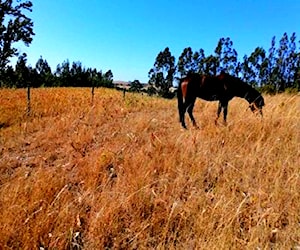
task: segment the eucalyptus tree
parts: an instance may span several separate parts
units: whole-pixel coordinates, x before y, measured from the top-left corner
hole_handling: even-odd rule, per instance
[[[40,86],[44,86],[49,87],[54,85],[54,76],[52,75],[51,68],[46,60],[43,59],[41,55],[36,64],[35,69],[36,72],[38,77],[38,85]]]
[[[187,47],[189,48],[185,48],[182,53],[179,57],[177,65],[177,70],[180,75],[180,77],[182,77],[186,75],[190,72],[195,72],[196,70],[195,66],[196,66],[194,62],[193,63],[194,58],[194,54],[191,47]]]
[[[19,56],[18,60],[15,67],[16,81],[16,87],[19,88],[23,88],[28,87],[29,83],[29,75],[30,73],[29,69],[26,64],[27,64],[27,56],[24,52],[23,54]]]
[[[216,62],[215,62],[217,69],[217,73],[219,73],[223,70],[230,74],[235,75],[236,75],[237,59],[238,55],[237,51],[233,48],[233,43],[229,37],[225,38],[223,38],[219,39],[217,46],[215,50],[215,54]]]
[[[252,85],[262,86],[262,79],[265,78],[265,74],[267,73],[266,56],[266,51],[261,47],[257,47],[251,54],[249,58],[250,65],[251,71],[251,81]]]
[[[156,89],[157,93],[161,96],[165,97],[169,97],[171,93],[169,89],[173,86],[173,82],[176,68],[175,65],[175,58],[171,53],[168,47],[167,47],[157,55],[153,68],[151,69],[150,70],[148,74],[149,78],[149,84],[151,87]]]
[[[33,28],[33,20],[24,14],[32,11],[32,2],[19,0],[15,1],[11,0],[0,0],[0,69],[1,71],[6,67],[10,60],[13,56],[19,56],[19,49],[15,45],[16,43],[23,42],[28,47],[32,41],[34,35]]]

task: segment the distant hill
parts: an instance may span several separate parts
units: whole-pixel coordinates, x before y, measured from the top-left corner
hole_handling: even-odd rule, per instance
[[[129,89],[131,85],[131,82],[124,81],[118,80],[117,81],[113,81],[113,84],[115,88],[125,89]],[[146,89],[148,88],[148,84],[146,83],[140,83],[145,87],[142,89]]]
[[[115,88],[129,89],[130,87],[130,82],[122,81],[113,81],[113,84]]]

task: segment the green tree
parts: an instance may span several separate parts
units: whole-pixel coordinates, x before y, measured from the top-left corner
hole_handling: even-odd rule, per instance
[[[298,73],[298,68],[297,66],[299,58],[299,52],[297,52],[296,43],[296,33],[293,33],[289,39],[288,35],[285,32],[279,42],[279,47],[277,50],[276,71],[277,75],[277,82],[276,86],[278,91],[283,91],[287,88],[292,88],[295,84],[295,77],[297,77]]]
[[[85,71],[82,66],[81,62],[73,62],[71,67],[70,70],[70,76],[72,80],[71,81],[71,86],[78,87],[84,87],[85,84],[87,84],[87,79],[85,79]]]
[[[219,60],[216,56],[212,55],[209,56],[204,58],[203,63],[203,73],[207,75],[216,75],[218,71],[219,67]]]
[[[19,88],[24,88],[28,86],[29,84],[29,72],[30,74],[28,67],[26,66],[27,60],[27,56],[24,52],[22,55],[20,55],[16,64],[15,70],[16,78],[16,87]]]
[[[67,60],[63,62],[62,65],[57,65],[57,68],[55,74],[57,76],[60,83],[59,86],[63,87],[67,87],[72,86],[72,79],[70,69],[70,64],[69,60]]]
[[[98,78],[97,70],[96,69],[88,68],[86,72],[87,76],[88,86],[97,87],[100,85]],[[102,72],[101,74],[101,79],[102,77]]]
[[[98,72],[96,68],[93,68],[95,69],[89,68],[85,71],[85,73],[87,76],[87,82],[85,86],[89,87],[93,86],[94,87],[98,87],[105,86],[107,81],[103,75],[101,70],[99,71]],[[110,81],[109,79],[109,82],[112,82],[112,77]],[[113,73],[110,70],[111,74]],[[109,78],[111,77],[110,75]],[[109,87],[111,87],[110,85]]]
[[[221,38],[219,41],[215,50],[215,65],[217,73],[219,73],[223,70],[233,75],[236,75],[237,60],[237,56],[238,56],[237,52],[233,47],[233,43],[229,37],[225,38]]]
[[[155,61],[154,66],[149,72],[149,85],[155,87],[155,88],[160,96],[165,97],[170,97],[171,94],[169,90],[173,85],[174,76],[175,72],[175,58],[171,53],[168,47],[166,47],[163,51],[159,52],[158,56],[157,56]]]
[[[266,51],[261,47],[257,47],[251,54],[249,58],[248,59],[250,64],[249,64],[251,71],[250,69],[251,74],[250,83],[255,86],[261,86],[262,84],[262,79],[265,78],[266,78],[267,69],[266,64]]]
[[[242,80],[243,80],[248,83],[250,83],[251,79],[253,79],[254,72],[252,70],[250,66],[250,64],[249,59],[247,55],[244,55],[243,60],[242,64],[241,62],[240,72],[239,72],[241,75]]]
[[[271,46],[269,49],[269,53],[267,59],[268,64],[267,69],[267,75],[266,84],[275,90],[276,89],[276,85],[278,68],[276,64],[277,59],[276,58],[276,38],[274,35],[271,41]]]
[[[18,49],[13,46],[15,43],[22,42],[27,46],[32,42],[32,38],[34,34],[33,29],[33,23],[30,18],[23,13],[27,11],[32,12],[32,5],[31,1],[25,1],[19,0],[14,5],[13,0],[0,0],[0,70],[2,70],[5,68],[11,57],[20,55]]]
[[[96,69],[92,71],[94,72],[93,76],[95,80],[96,84],[95,86],[100,87],[98,86],[102,86],[103,79],[103,75],[101,70],[99,71],[97,71]]]
[[[42,55],[37,62],[36,65],[36,67],[37,73],[43,75],[49,73],[51,73],[51,69],[47,61],[42,58]]]
[[[285,87],[285,72],[287,64],[288,48],[288,37],[287,33],[284,33],[283,37],[280,39],[279,44],[280,44],[278,49],[277,52],[278,58],[277,56],[277,61],[276,63],[278,68],[277,77],[277,89],[280,91],[284,91]]]
[[[54,85],[54,77],[52,74],[51,69],[47,61],[42,58],[42,55],[37,62],[35,68],[35,70],[37,74],[36,78],[38,83],[35,85],[40,86],[42,86],[49,87]]]
[[[196,71],[195,67],[194,58],[194,54],[191,47],[189,47],[184,49],[178,60],[177,66],[177,70],[182,78],[184,76],[189,72],[194,72]]]
[[[140,82],[139,80],[133,80],[135,81],[131,82],[129,90],[135,92],[140,92],[142,90],[143,86]]]
[[[111,70],[107,70],[109,71],[105,72],[102,78],[102,81],[101,85],[108,88],[113,88],[113,74]]]
[[[33,68],[30,66],[28,66],[29,74],[29,78],[30,86],[34,88],[37,88],[43,86],[40,84],[43,84],[43,81],[41,81],[40,76],[35,68]],[[53,86],[54,82],[51,80],[49,80],[49,84],[52,84],[49,86]],[[54,77],[55,76],[52,76],[52,80]]]
[[[289,41],[288,48],[289,49],[287,57],[287,65],[286,74],[287,72],[286,81],[286,87],[291,88],[295,87],[295,80],[297,73],[298,69],[297,69],[299,62],[299,54],[297,51],[296,38],[296,34],[294,31],[291,36]]]
[[[204,64],[205,58],[204,51],[205,50],[201,49],[198,51],[193,52],[191,47],[189,47],[184,49],[178,60],[177,66],[177,70],[181,78],[182,77],[186,75],[190,72],[197,73],[204,73]]]
[[[195,52],[193,56],[193,60],[194,66],[192,66],[196,69],[196,73],[204,74],[205,72],[205,53],[203,49],[199,49],[201,50]]]
[[[0,87],[16,87],[17,77],[15,71],[11,65],[9,65],[2,71],[0,71]]]
[[[299,92],[300,90],[300,52],[298,52],[297,55],[296,70],[294,77],[294,84],[295,90],[296,88]]]

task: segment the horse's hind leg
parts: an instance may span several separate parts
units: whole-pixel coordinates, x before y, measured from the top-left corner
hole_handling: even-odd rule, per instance
[[[224,118],[223,116],[224,120],[224,124],[226,125],[227,124],[227,120],[228,106],[228,101],[223,107],[223,112]]]
[[[182,105],[182,106],[179,110],[179,119],[181,124],[183,128],[187,129],[185,122],[185,116],[186,108],[185,101]]]
[[[193,110],[195,102],[195,99],[191,101],[187,109],[187,111],[189,115],[194,127],[198,128],[197,124],[193,115]]]
[[[221,104],[223,109],[223,115],[224,125],[227,125],[227,120],[228,106],[228,100],[224,100],[220,102],[222,103]]]
[[[187,129],[185,122],[185,110],[181,112],[180,117],[180,122],[183,128]]]

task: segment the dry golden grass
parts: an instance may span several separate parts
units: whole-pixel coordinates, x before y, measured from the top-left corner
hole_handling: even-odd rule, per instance
[[[195,116],[202,129],[194,130],[188,121],[189,130],[182,130],[178,121],[176,100],[166,100],[134,94],[127,94],[124,100],[121,92],[104,89],[97,89],[92,107],[90,89],[33,89],[32,94],[32,113],[30,117],[26,117],[26,90],[0,90],[0,249],[34,249],[40,247],[51,249],[268,249],[298,249],[300,245],[300,172],[299,167],[300,151],[300,95],[265,96],[266,105],[263,122],[247,109],[247,102],[235,98],[229,105],[228,126],[215,126],[214,121],[217,103],[203,101],[198,99],[195,108]]]

